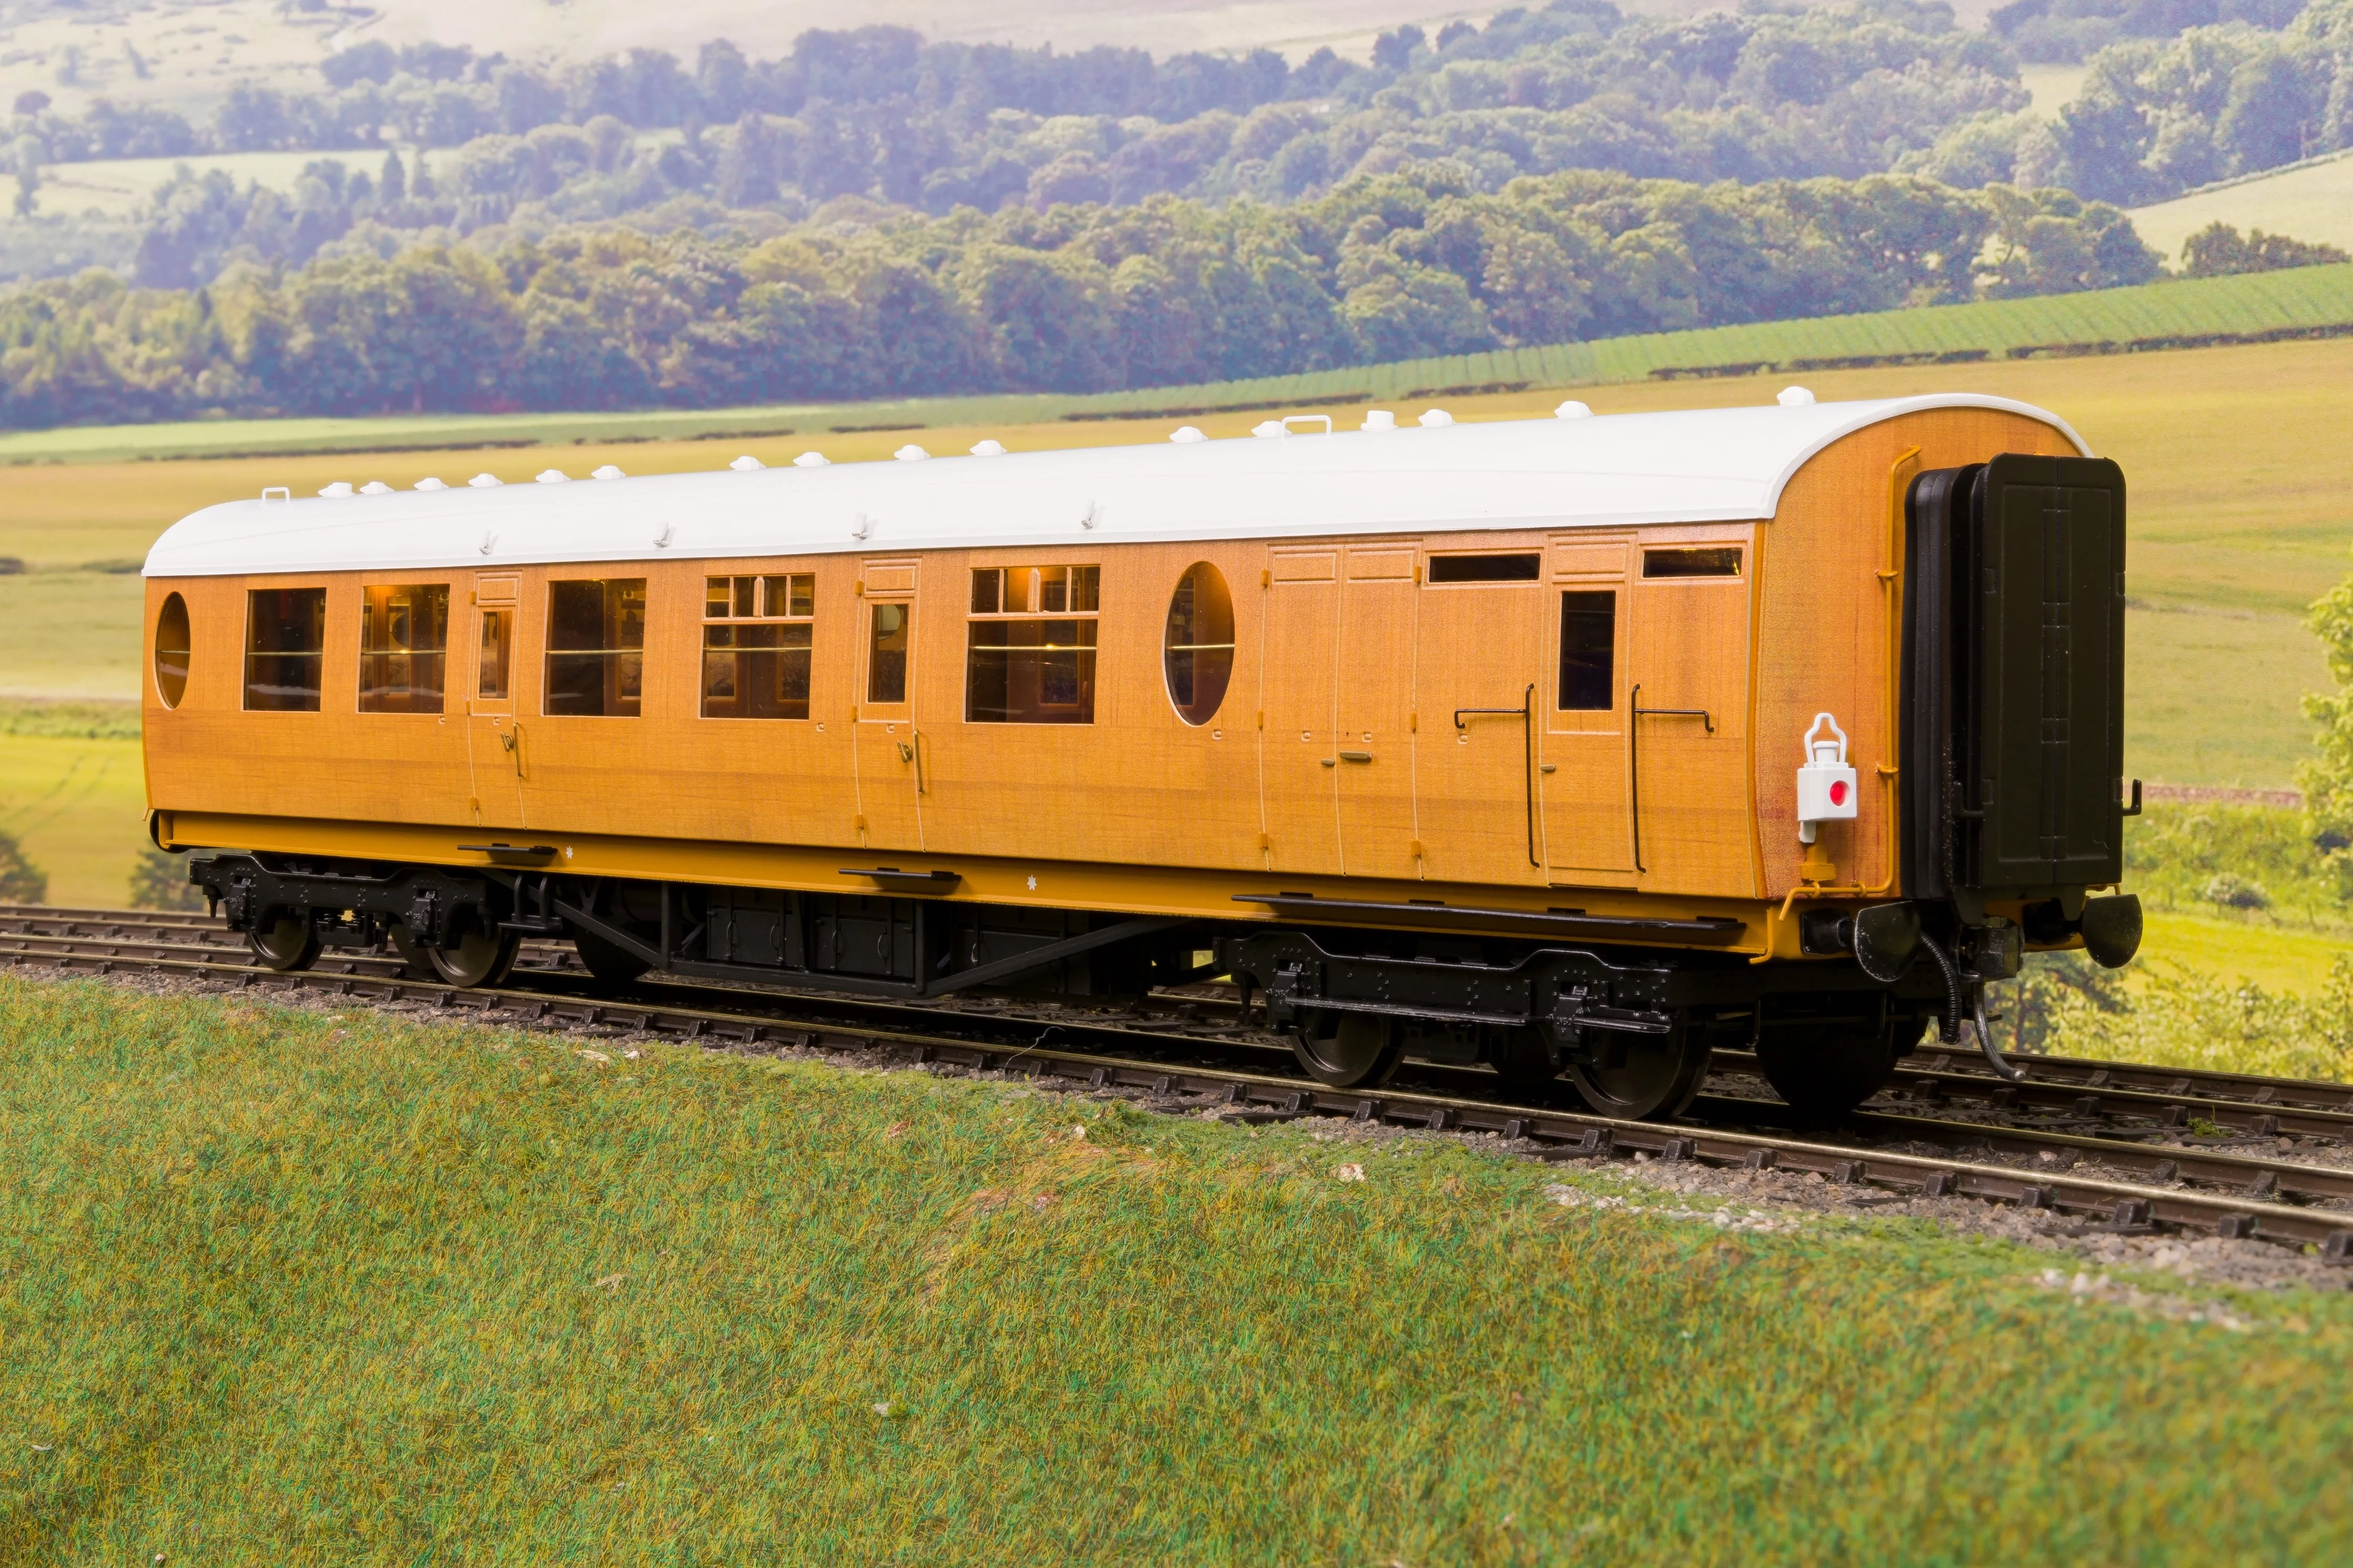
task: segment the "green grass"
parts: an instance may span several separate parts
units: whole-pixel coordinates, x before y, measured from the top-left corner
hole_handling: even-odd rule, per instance
[[[2353,155],[2340,154],[2325,161],[2209,188],[2174,200],[2132,210],[2129,216],[2143,239],[2177,261],[2185,239],[2218,220],[2242,231],[2256,228],[2309,242],[2328,243],[2353,251]]]
[[[2136,981],[2154,964],[2168,964],[2236,983],[2250,983],[2269,991],[2309,998],[2319,994],[2327,980],[2331,963],[2340,954],[2353,953],[2353,931],[2309,930],[2210,914],[2153,910],[2145,914],[2145,933],[2139,957],[2126,976]]]
[[[2302,694],[2328,689],[2328,674],[2321,646],[2298,621],[2285,616],[2133,609],[2126,616],[2126,769],[2129,776],[2184,784],[2282,787],[2293,781],[2296,763],[2312,754],[2314,731],[2298,706]]]
[[[1600,1179],[1415,1141],[1369,1147],[1169,1120],[994,1086],[721,1058],[672,1047],[596,1064],[570,1042],[0,979],[0,1124],[8,1127],[0,1223],[0,1559],[48,1563],[547,1562],[1867,1563],[2323,1561],[2353,1542],[2353,1405],[2344,1395],[2353,1305],[2337,1296],[2236,1301],[2247,1332],[2081,1303],[2031,1283],[2049,1256],[1889,1223],[1742,1237],[1650,1214],[1556,1206],[1542,1188]]]
[[[1637,381],[1664,369],[1980,352],[2000,357],[2039,346],[2123,344],[2137,339],[2283,331],[2353,323],[2353,264],[2240,277],[2167,282],[2087,293],[1660,333],[1208,384],[1092,395],[1035,395],[603,415],[396,416],[339,419],[231,420],[16,432],[0,436],[0,462],[109,461],[184,456],[384,450],[404,447],[690,438],[738,431],[818,433],[846,426],[899,424],[929,426],[1026,423],[1067,417],[1250,404],[1427,396],[1438,390],[1512,384],[1562,387]]]

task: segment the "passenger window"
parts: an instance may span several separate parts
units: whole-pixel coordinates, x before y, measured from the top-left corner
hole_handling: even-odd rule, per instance
[[[707,578],[702,713],[705,717],[769,719],[808,718],[814,598],[814,574]]]
[[[358,704],[361,712],[442,713],[449,589],[447,584],[370,586],[364,589]]]
[[[185,695],[192,648],[191,625],[185,601],[178,593],[169,594],[159,612],[154,646],[154,673],[158,698],[166,709],[175,709]]]
[[[1093,719],[1099,566],[978,568],[974,574],[968,637],[966,721],[975,722],[1091,723]]]
[[[1430,559],[1428,579],[1432,584],[1455,583],[1529,582],[1538,581],[1541,556],[1537,552],[1491,554],[1461,555],[1434,555]]]
[[[248,633],[245,676],[244,708],[258,711],[319,711],[321,705],[321,678],[324,645],[325,590],[322,588],[286,588],[248,592]]]
[[[1560,710],[1606,710],[1614,708],[1615,591],[1576,591],[1562,594],[1559,671],[1557,705]]]
[[[1204,725],[1215,715],[1228,689],[1234,658],[1234,621],[1230,595],[1222,575],[1208,563],[1192,565],[1180,580],[1171,600],[1164,637],[1165,676],[1170,699],[1179,716],[1189,725]]]
[[[1663,579],[1705,577],[1737,578],[1741,573],[1741,549],[1737,546],[1644,550],[1642,574],[1645,579]]]
[[[479,666],[478,697],[487,700],[508,700],[512,698],[511,677],[513,613],[511,609],[493,609],[481,612],[481,638]]]
[[[898,704],[906,701],[908,658],[911,643],[912,605],[904,603],[876,603],[871,607],[868,701],[879,704]]]
[[[647,584],[645,579],[561,581],[551,583],[543,711],[550,716],[638,716],[641,707]]]

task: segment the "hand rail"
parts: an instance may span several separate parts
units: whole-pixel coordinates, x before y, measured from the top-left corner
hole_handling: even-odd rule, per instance
[[[1527,852],[1531,867],[1542,867],[1536,847],[1536,818],[1535,796],[1533,721],[1535,684],[1531,683],[1525,689],[1523,705],[1511,709],[1465,708],[1453,710],[1453,725],[1459,731],[1467,731],[1464,715],[1518,715],[1524,722],[1524,758],[1523,779],[1526,810]]]
[[[1685,708],[1643,708],[1640,703],[1641,682],[1632,685],[1630,696],[1630,717],[1628,726],[1629,757],[1630,807],[1633,856],[1638,875],[1648,872],[1641,860],[1640,824],[1639,720],[1647,716],[1701,716],[1707,734],[1714,734],[1713,718],[1707,710]]]

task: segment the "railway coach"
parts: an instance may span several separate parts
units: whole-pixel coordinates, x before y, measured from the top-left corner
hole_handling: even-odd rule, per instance
[[[1269,421],[1252,437],[1016,455],[985,441],[967,456],[832,466],[820,454],[693,475],[331,488],[206,508],[169,529],[148,556],[144,742],[152,828],[269,965],[302,968],[325,946],[397,947],[417,969],[463,985],[500,981],[523,936],[568,939],[607,983],[651,971],[916,999],[986,986],[1103,997],[1229,973],[1326,1084],[1377,1083],[1405,1057],[1488,1064],[1516,1087],[1566,1079],[1600,1111],[1639,1117],[1679,1110],[1719,1044],[1753,1045],[1776,1089],[1810,1116],[1850,1109],[1931,1028],[1993,1048],[1984,996],[2031,950],[2078,946],[2116,965],[2138,943],[2139,910],[2121,879],[2122,775],[2123,478],[2051,413],[1976,395],[1822,405],[1797,387],[1765,407],[1456,424],[1444,414]]]

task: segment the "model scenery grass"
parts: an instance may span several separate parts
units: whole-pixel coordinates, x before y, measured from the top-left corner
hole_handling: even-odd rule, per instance
[[[2255,1298],[2145,1282],[2176,1316],[2081,1301],[2042,1281],[2051,1255],[1898,1223],[1808,1220],[1764,1236],[1672,1220],[1609,1175],[1490,1157],[1430,1135],[1352,1141],[1176,1119],[1015,1087],[576,1041],[0,978],[0,1117],[9,1128],[0,1236],[0,1560],[44,1563],[546,1561],[1301,1562],[1850,1561],[2056,1562],[2322,1561],[2352,1534],[2353,1404],[2340,1397],[2353,1321],[2346,1297]]]

